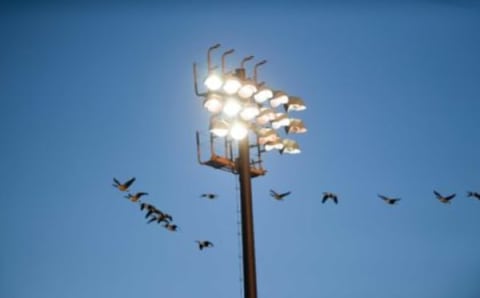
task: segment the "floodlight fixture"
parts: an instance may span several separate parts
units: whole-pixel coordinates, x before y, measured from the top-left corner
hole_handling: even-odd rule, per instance
[[[237,140],[241,140],[245,138],[248,134],[248,128],[246,123],[239,121],[235,121],[231,126],[230,131],[230,135],[233,139]]]
[[[211,119],[209,130],[211,133],[218,137],[224,137],[228,134],[230,127],[229,123],[226,121],[222,119]]]
[[[249,80],[247,79],[242,82],[242,86],[239,88],[238,93],[239,96],[246,99],[251,97],[256,91],[257,93],[257,88],[254,82],[255,81]]]
[[[216,91],[220,89],[222,87],[223,83],[221,76],[214,72],[211,72],[207,77],[204,82],[205,86],[211,91]]]
[[[243,120],[248,121],[249,121],[255,118],[260,112],[258,105],[259,104],[257,104],[253,102],[249,102],[245,103],[241,111],[240,112],[240,116]]]
[[[280,151],[280,153],[295,154],[297,154],[301,152],[301,151],[297,142],[293,140],[289,139],[284,139],[283,142],[283,147]]]
[[[273,96],[270,100],[270,105],[274,108],[275,108],[283,104],[287,104],[288,102],[288,96],[282,91],[276,91],[273,94]]]
[[[271,123],[273,128],[276,129],[280,128],[281,127],[288,126],[290,123],[290,119],[289,119],[287,114],[282,113],[278,113],[277,112],[276,117]]]
[[[273,120],[276,118],[276,114],[273,109],[266,107],[261,107],[260,110],[260,112],[256,119],[256,123],[259,125],[264,125]]]
[[[290,123],[289,125],[284,127],[287,134],[294,133],[300,134],[301,133],[305,133],[307,130],[302,120],[298,119],[290,119]]]
[[[276,130],[272,128],[261,128],[257,130],[258,143],[261,145],[264,145],[268,143],[273,142],[280,140],[280,138],[278,135]]]
[[[254,98],[256,102],[261,103],[265,102],[267,100],[272,98],[273,96],[273,91],[269,88],[263,85],[259,87],[257,92],[254,94]]]
[[[283,142],[280,139],[276,140],[267,142],[264,146],[264,148],[266,151],[277,150],[281,150],[285,147],[284,146]]]
[[[236,98],[232,97],[227,97],[224,104],[223,109],[223,113],[228,117],[234,117],[238,115],[238,114],[242,109],[242,105],[240,101]]]
[[[208,93],[205,99],[203,104],[204,106],[210,113],[215,114],[221,112],[223,105],[223,97],[220,95],[216,93]]]
[[[223,88],[224,92],[230,95],[237,93],[242,86],[242,84],[239,78],[232,74],[227,74],[225,77]]]
[[[298,97],[294,96],[290,96],[287,103],[284,105],[285,109],[287,112],[294,111],[301,111],[306,109],[306,107],[302,99]]]

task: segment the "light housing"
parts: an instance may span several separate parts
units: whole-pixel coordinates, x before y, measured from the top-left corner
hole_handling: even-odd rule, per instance
[[[280,150],[280,153],[294,154],[298,154],[302,152],[301,151],[297,142],[293,140],[289,139],[284,139],[283,142],[284,147]]]
[[[258,105],[259,104],[257,104],[253,102],[247,102],[243,107],[241,111],[240,112],[240,116],[243,120],[248,121],[249,121],[255,118],[260,112]]]
[[[256,119],[257,124],[262,125],[264,125],[269,122],[275,119],[276,117],[276,113],[271,109],[266,107],[262,107],[261,109],[260,107],[260,112]]]
[[[273,93],[273,97],[270,100],[270,105],[274,108],[275,108],[283,104],[287,104],[289,99],[287,95],[282,91],[276,91]]]
[[[238,91],[242,85],[240,79],[235,76],[231,74],[230,74],[226,76],[224,82],[223,89],[227,94],[232,95],[238,92]]]
[[[226,121],[222,119],[211,119],[210,124],[209,131],[213,134],[218,137],[224,137],[228,134],[230,127],[229,123]]]
[[[269,99],[273,97],[273,91],[269,88],[265,86],[261,86],[258,90],[254,95],[255,102],[262,103]]]
[[[264,147],[266,151],[270,151],[275,149],[277,150],[281,150],[285,147],[284,146],[283,142],[279,139],[278,140],[267,142],[264,146]]]
[[[223,81],[220,75],[219,75],[214,72],[210,72],[204,82],[205,86],[211,91],[216,91],[218,90],[222,87]]]
[[[278,113],[277,112],[276,117],[271,123],[273,128],[276,129],[277,129],[284,126],[288,126],[290,123],[290,119],[289,119],[287,114],[282,113]]]
[[[238,95],[243,98],[250,98],[256,91],[257,93],[257,88],[255,84],[252,80],[245,80],[242,85],[238,91]]]
[[[223,112],[226,116],[230,117],[234,117],[238,115],[238,114],[242,109],[242,105],[240,101],[236,98],[232,97],[228,97],[225,102],[223,106]]]
[[[306,107],[302,99],[298,97],[292,96],[290,96],[288,100],[288,103],[285,104],[284,107],[287,112],[294,111],[301,111],[306,109]]]
[[[203,103],[204,107],[210,112],[214,114],[218,113],[222,110],[223,106],[223,98],[221,95],[214,93],[208,93]]]
[[[274,142],[280,140],[280,138],[275,130],[271,128],[261,128],[257,130],[258,143],[261,145],[264,145],[270,142]]]
[[[302,120],[298,119],[290,119],[290,123],[289,125],[284,127],[287,134],[293,133],[297,133],[297,134],[301,133],[305,133],[307,130]]]

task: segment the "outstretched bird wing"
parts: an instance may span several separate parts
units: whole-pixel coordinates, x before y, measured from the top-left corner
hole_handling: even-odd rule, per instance
[[[132,178],[126,182],[125,181],[125,185],[127,188],[137,179],[134,177]]]
[[[116,178],[113,178],[113,182],[114,181],[116,185],[114,185],[114,186],[118,185],[117,186],[121,184]]]
[[[452,194],[452,195],[445,197],[445,200],[449,200],[453,199],[456,195],[457,194]]]
[[[338,205],[338,197],[335,195],[333,195],[332,198],[336,205],[337,203]]]
[[[389,200],[389,198],[383,195],[379,194],[378,193],[378,197],[384,200]]]
[[[441,198],[443,196],[435,190],[433,192],[437,198]]]

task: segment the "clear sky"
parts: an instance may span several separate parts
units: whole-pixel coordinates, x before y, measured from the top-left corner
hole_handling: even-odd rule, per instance
[[[0,175],[3,197],[0,212],[0,298],[164,297],[242,297],[240,273],[236,176],[199,165],[196,160],[195,130],[206,131],[208,115],[193,92],[192,62],[198,62],[200,73],[205,74],[206,49],[219,41],[223,50],[237,49],[228,62],[231,69],[247,54],[269,61],[259,72],[260,79],[277,88],[302,97],[309,108],[300,114],[310,131],[297,137],[303,152],[299,155],[280,155],[273,152],[264,157],[268,174],[253,181],[254,213],[259,297],[476,298],[480,297],[480,201],[465,196],[468,190],[480,192],[480,54],[480,6],[473,1],[368,1],[361,5],[349,1],[309,3],[302,0],[277,5],[243,2],[237,6],[217,1],[200,5],[190,2],[158,4],[145,0],[137,4],[111,1],[61,4],[56,1],[1,4],[0,9]],[[174,233],[154,224],[147,225],[139,206],[123,198],[123,194],[111,186],[113,177],[123,180],[136,176],[132,190],[151,193],[145,200],[172,214],[181,231]],[[443,194],[458,193],[451,205],[440,203],[433,195],[434,188]],[[293,193],[282,202],[274,201],[268,194],[270,188]],[[323,191],[337,192],[340,204],[320,203]],[[208,238],[216,247],[200,252],[193,241]],[[388,206],[376,194],[402,197],[398,206]],[[216,201],[199,198],[204,191],[220,194]]]

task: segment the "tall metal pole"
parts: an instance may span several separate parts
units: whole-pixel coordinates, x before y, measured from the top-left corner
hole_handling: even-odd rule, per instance
[[[237,168],[239,175],[241,198],[242,241],[243,255],[244,296],[246,298],[257,298],[256,272],[255,261],[254,229],[253,220],[252,195],[250,167],[250,152],[248,136],[239,141],[238,147],[239,155],[237,163]]]

